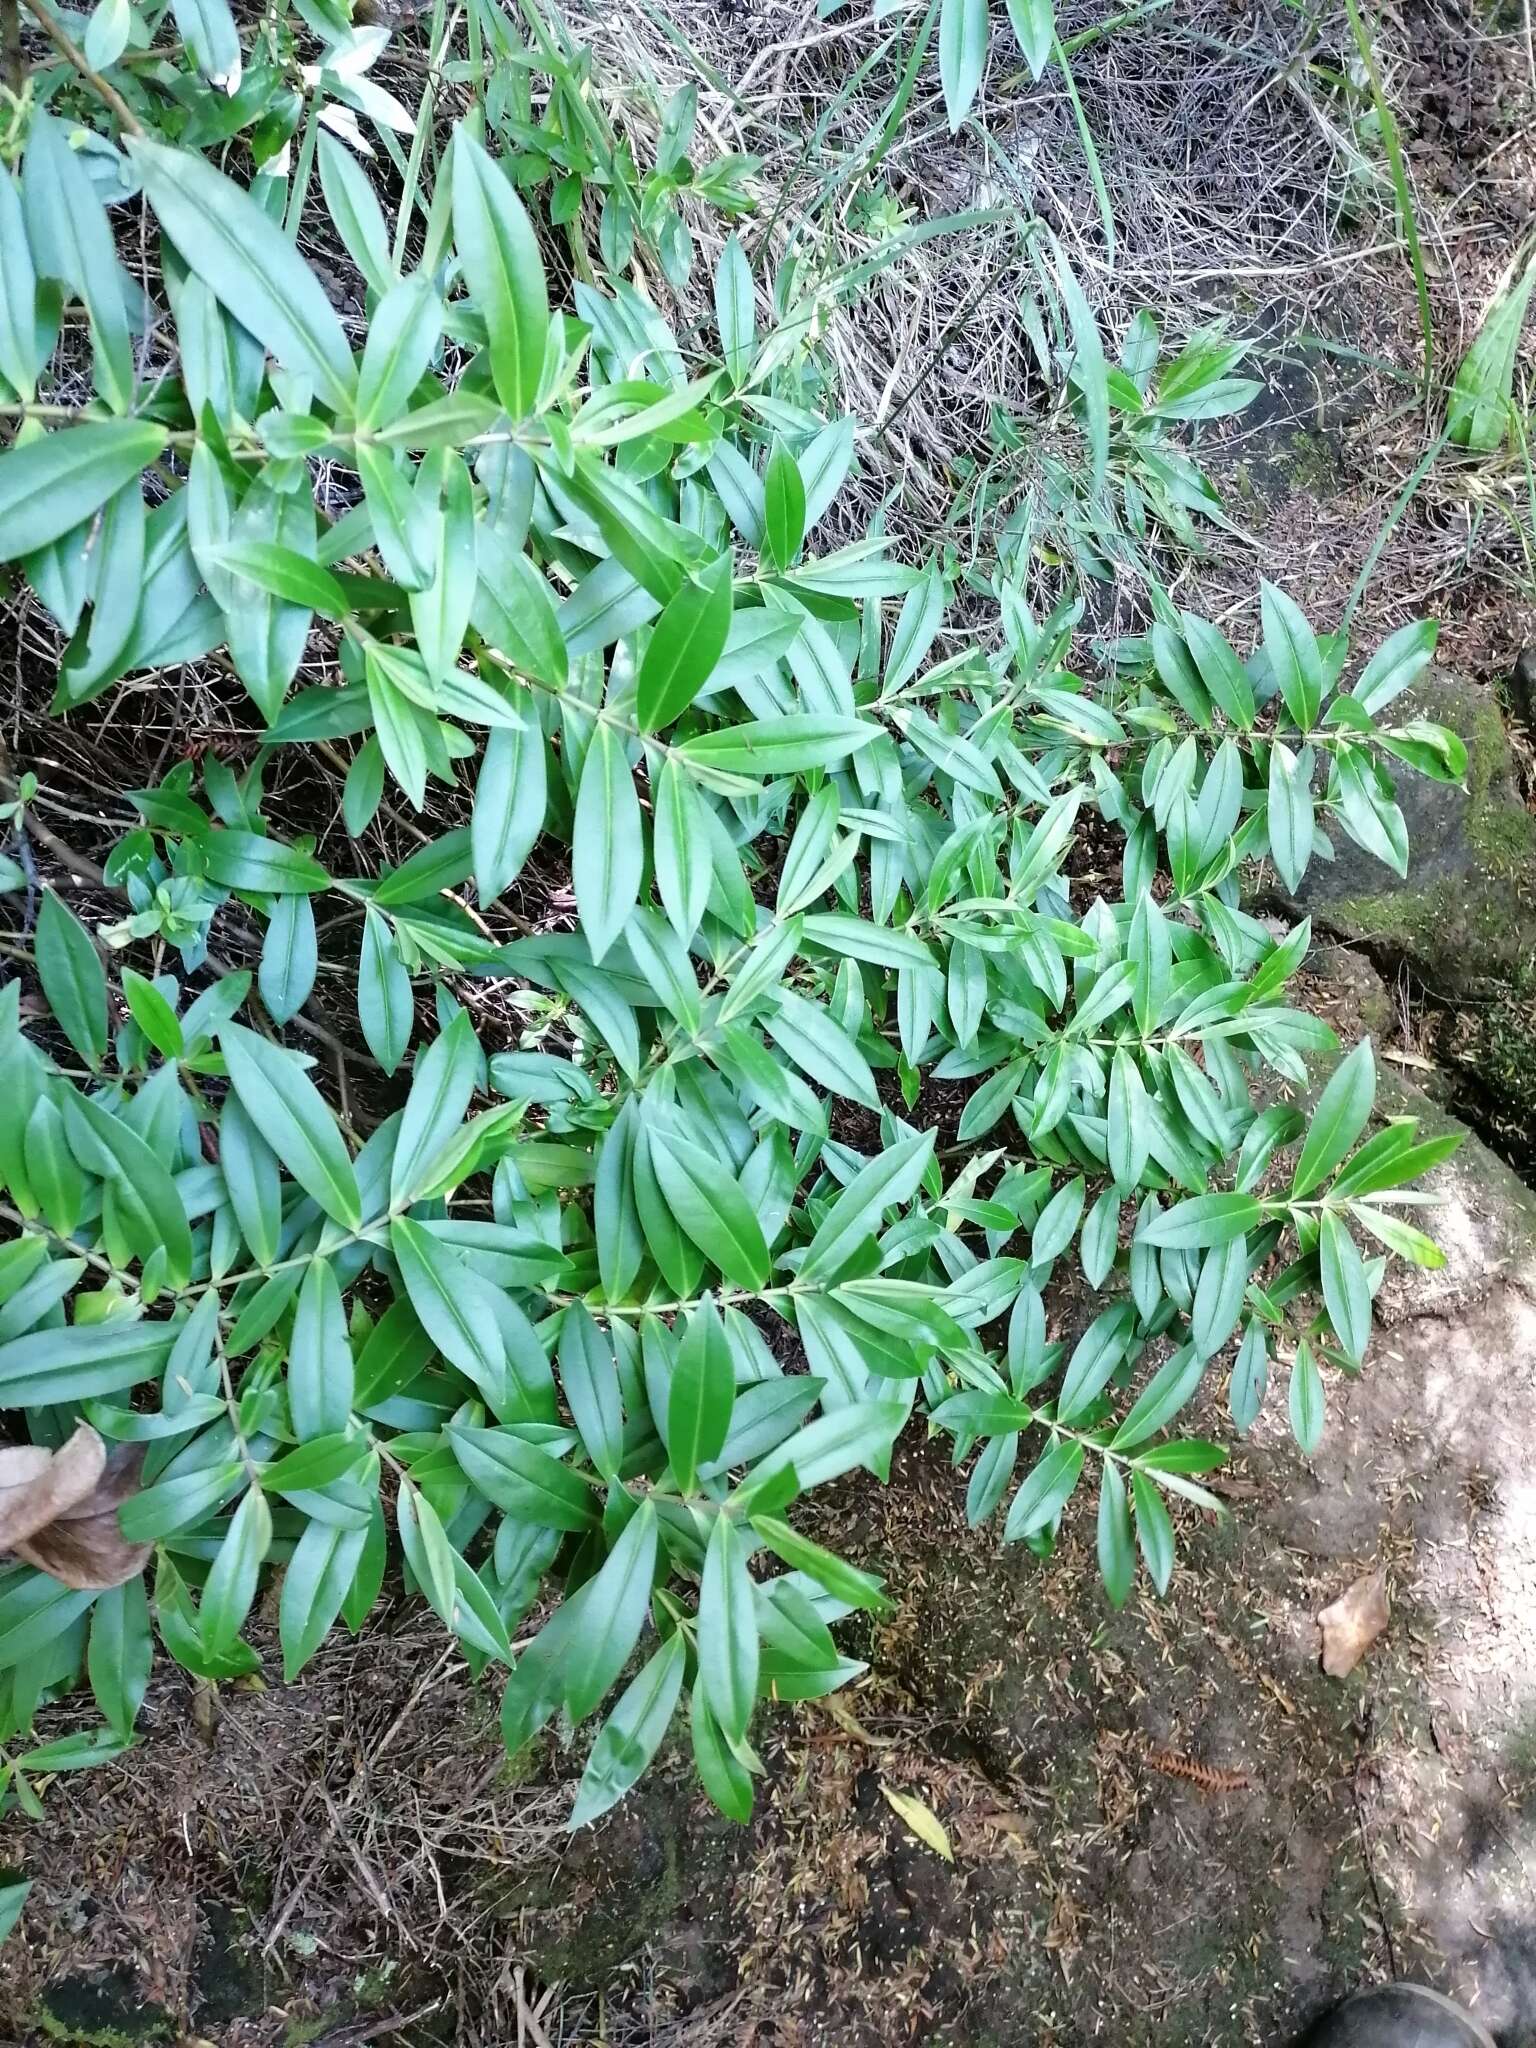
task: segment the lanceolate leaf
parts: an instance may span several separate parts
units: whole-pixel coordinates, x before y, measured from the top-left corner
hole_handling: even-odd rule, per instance
[[[125,419],[89,423],[38,436],[0,452],[0,556],[10,561],[43,548],[78,526],[161,454],[169,440],[166,431],[150,422]]]
[[[788,568],[800,550],[806,524],[806,495],[804,482],[795,458],[781,442],[774,448],[764,478],[763,551],[771,565],[781,570]]]
[[[729,1347],[714,1304],[707,1300],[694,1312],[679,1347],[672,1373],[666,1417],[666,1440],[675,1478],[682,1492],[691,1492],[698,1469],[717,1458],[725,1444],[730,1425],[734,1395],[734,1370]]]
[[[356,369],[338,319],[320,284],[287,237],[254,200],[202,158],[141,136],[128,138],[127,147],[140,174],[149,201],[189,268],[199,275],[241,325],[261,340],[283,367],[312,378],[323,401],[342,413],[351,410],[356,389]]]
[[[838,1198],[813,1238],[802,1268],[803,1277],[835,1272],[878,1226],[885,1210],[910,1198],[920,1182],[933,1149],[933,1134],[924,1132],[898,1142],[859,1170]]]
[[[107,1048],[107,999],[105,975],[95,945],[77,917],[51,889],[43,893],[38,919],[36,954],[39,975],[52,1012],[74,1047],[91,1066],[98,1065]]]
[[[637,899],[644,859],[642,816],[621,739],[609,723],[598,723],[583,766],[574,822],[572,876],[580,920],[595,960],[600,962],[627,922]]]
[[[1375,1066],[1371,1043],[1367,1038],[1341,1062],[1319,1098],[1296,1169],[1291,1192],[1294,1200],[1309,1195],[1343,1159],[1368,1123],[1375,1096]]]
[[[767,1286],[770,1257],[757,1219],[733,1177],[703,1149],[680,1137],[663,1135],[652,1128],[650,1135],[651,1159],[667,1205],[684,1231],[722,1273],[742,1289],[757,1290]]]
[[[939,35],[940,69],[950,129],[957,130],[973,102],[985,65],[989,24],[987,0],[941,0]]]
[[[326,1260],[311,1260],[300,1287],[289,1351],[288,1385],[290,1416],[300,1442],[344,1430],[351,1414],[354,1386],[354,1365],[342,1298],[333,1270]]]
[[[433,1166],[459,1128],[475,1087],[479,1066],[479,1049],[468,1014],[461,1011],[417,1061],[394,1149],[390,1186],[391,1204],[398,1209],[407,1205],[429,1182]]]
[[[504,169],[493,162],[480,145],[462,128],[454,133],[452,195],[455,238],[464,274],[489,333],[491,366],[498,396],[514,422],[535,410],[542,378],[549,314],[544,272],[533,229]]]
[[[687,708],[712,673],[725,646],[731,619],[731,566],[728,554],[722,554],[695,578],[685,582],[655,622],[637,680],[637,713],[642,730],[649,732],[673,723]]]
[[[233,1086],[251,1120],[296,1179],[335,1221],[352,1230],[362,1223],[361,1201],[351,1161],[334,1118],[294,1056],[244,1027],[232,1023],[225,1026],[220,1038]]]
[[[733,233],[725,242],[715,279],[714,299],[722,357],[734,385],[741,383],[750,364],[754,342],[755,298],[751,270],[739,240]]]
[[[573,1830],[596,1819],[619,1800],[646,1768],[666,1733],[680,1696],[686,1660],[686,1646],[679,1630],[649,1660],[619,1700],[596,1740],[583,1775],[569,1824]]]
[[[488,733],[475,790],[471,824],[474,872],[481,903],[491,903],[514,882],[545,823],[547,792],[544,738],[530,692],[511,698],[508,723]]]
[[[755,1701],[759,1660],[759,1640],[752,1581],[746,1567],[745,1552],[734,1521],[724,1514],[717,1516],[706,1554],[699,1596],[698,1648],[700,1681],[717,1722],[728,1741],[744,1739]]]
[[[648,1608],[658,1540],[655,1506],[648,1500],[639,1507],[620,1536],[605,1564],[584,1590],[581,1630],[564,1657],[559,1683],[572,1721],[580,1722],[595,1708],[624,1666],[638,1638]]]

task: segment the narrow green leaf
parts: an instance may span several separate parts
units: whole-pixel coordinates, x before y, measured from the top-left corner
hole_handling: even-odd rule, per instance
[[[688,707],[717,666],[729,635],[732,606],[731,562],[727,551],[685,581],[654,624],[636,682],[636,712],[641,731],[654,732],[674,722]]]
[[[121,975],[122,988],[130,1013],[150,1044],[167,1059],[179,1059],[184,1049],[184,1038],[181,1023],[167,998],[155,985],[130,968],[123,968]]]
[[[896,1142],[859,1170],[840,1194],[814,1235],[801,1267],[802,1278],[834,1274],[878,1228],[886,1209],[906,1202],[918,1190],[936,1142],[932,1132],[922,1132]]]
[[[507,1353],[493,1287],[417,1222],[399,1216],[390,1225],[390,1242],[412,1307],[421,1324],[444,1357],[470,1380],[494,1408],[506,1399],[508,1374]]]
[[[892,1606],[878,1580],[810,1540],[776,1517],[755,1514],[752,1518],[752,1529],[784,1563],[814,1579],[835,1598],[853,1607],[876,1613],[890,1613]]]
[[[1311,1349],[1304,1338],[1298,1342],[1291,1370],[1289,1396],[1289,1417],[1294,1438],[1304,1454],[1311,1456],[1321,1439],[1325,1416],[1325,1397],[1320,1373]]]
[[[648,1499],[637,1508],[600,1571],[583,1587],[582,1626],[563,1659],[560,1685],[571,1720],[579,1723],[597,1706],[623,1668],[635,1646],[648,1611],[657,1554],[658,1534],[655,1505]]]
[[[734,1371],[730,1348],[713,1301],[707,1297],[692,1313],[677,1352],[670,1383],[666,1419],[666,1444],[679,1492],[692,1493],[699,1469],[715,1460],[723,1449],[729,1430],[734,1400]]]
[[[430,1181],[434,1165],[460,1128],[479,1076],[480,1052],[469,1015],[461,1010],[415,1062],[411,1086],[395,1143],[390,1182],[390,1205],[396,1210],[406,1207]]]
[[[671,1722],[681,1690],[686,1664],[686,1642],[681,1630],[676,1630],[664,1645],[655,1652],[621,1696],[595,1742],[583,1774],[569,1824],[572,1831],[591,1822],[610,1809],[633,1786],[653,1758]]]
[[[1081,1473],[1085,1453],[1081,1443],[1064,1439],[1053,1444],[1022,1483],[1011,1504],[1004,1524],[1003,1541],[1008,1542],[1021,1540],[1046,1528],[1057,1519],[1074,1489]]]
[[[733,385],[740,387],[750,369],[755,345],[755,297],[751,270],[737,235],[732,233],[724,244],[714,280],[714,304],[721,345],[721,356]]]
[[[1138,1234],[1139,1241],[1158,1248],[1201,1249],[1226,1243],[1257,1228],[1263,1220],[1263,1209],[1257,1198],[1244,1193],[1220,1193],[1193,1197],[1154,1217]]]
[[[1312,1192],[1340,1163],[1365,1128],[1374,1104],[1376,1075],[1371,1039],[1366,1038],[1340,1063],[1324,1089],[1313,1112],[1292,1185],[1291,1196],[1298,1201]]]
[[[285,1682],[292,1683],[325,1639],[354,1581],[368,1539],[367,1530],[343,1528],[313,1520],[305,1528],[284,1571],[279,1607],[279,1635],[282,1648]]]
[[[38,973],[51,1011],[70,1042],[92,1068],[99,1066],[107,1048],[108,1030],[106,977],[96,946],[78,918],[50,888],[43,891],[38,917],[35,952]]]
[[[344,1431],[350,1418],[354,1391],[354,1363],[341,1292],[329,1261],[316,1258],[309,1263],[300,1287],[289,1348],[287,1383],[290,1415],[295,1433],[300,1442]]]
[[[751,1776],[734,1750],[727,1742],[701,1685],[696,1684],[690,1696],[690,1718],[693,1755],[700,1779],[711,1802],[727,1817],[743,1824],[750,1819],[753,1802]]]
[[[1132,1473],[1132,1494],[1139,1547],[1159,1597],[1165,1594],[1171,1580],[1175,1558],[1174,1532],[1168,1512],[1155,1484],[1139,1470]]]
[[[234,1644],[254,1599],[259,1572],[272,1539],[271,1511],[259,1487],[253,1486],[246,1490],[210,1568],[200,1607],[201,1632],[206,1649],[215,1656],[225,1652]]]
[[[1370,1333],[1371,1315],[1371,1292],[1364,1262],[1343,1221],[1335,1211],[1325,1210],[1321,1219],[1319,1251],[1323,1296],[1332,1328],[1342,1350],[1357,1365],[1363,1360]]]
[[[92,1611],[87,1666],[93,1696],[112,1730],[124,1740],[129,1738],[147,1689],[153,1658],[153,1647],[147,1599],[142,1575],[99,1594]]]
[[[1260,586],[1264,645],[1286,707],[1300,732],[1306,736],[1316,725],[1327,683],[1322,656],[1313,630],[1294,600],[1267,581]]]
[[[580,922],[595,962],[600,962],[627,923],[637,901],[644,865],[644,840],[642,814],[621,738],[608,722],[597,723],[582,768],[572,836],[572,881]]]
[[[715,1157],[698,1146],[675,1135],[665,1135],[653,1128],[650,1132],[651,1161],[665,1201],[679,1225],[712,1263],[730,1280],[743,1289],[758,1291],[767,1285],[771,1262],[760,1224],[734,1178]]]
[[[548,296],[542,262],[533,228],[505,170],[493,162],[467,129],[460,127],[454,134],[452,156],[452,207],[455,244],[467,283],[488,331],[491,369],[498,397],[515,423],[535,411],[541,385],[549,322]]]
[[[233,1022],[222,1025],[219,1036],[233,1088],[253,1124],[304,1189],[337,1222],[354,1231],[363,1221],[361,1200],[352,1163],[334,1118],[293,1054]]]
[[[86,521],[112,497],[160,457],[168,441],[168,432],[150,422],[125,419],[90,422],[45,434],[0,452],[0,559],[13,560],[45,548]]]
[[[699,1681],[726,1740],[744,1741],[756,1698],[759,1662],[759,1635],[753,1588],[740,1535],[732,1518],[720,1514],[715,1523],[706,1552],[700,1588],[698,1626]]]
[[[411,980],[385,918],[370,905],[365,911],[360,951],[357,999],[359,1022],[369,1048],[386,1075],[395,1073],[408,1048],[414,1023],[414,1002]]]
[[[572,1418],[587,1453],[597,1470],[608,1480],[616,1478],[623,1454],[623,1412],[617,1365],[612,1345],[580,1302],[568,1306],[561,1324],[558,1349],[561,1384]]]
[[[497,1507],[517,1521],[551,1529],[586,1531],[598,1517],[598,1499],[590,1484],[546,1451],[508,1431],[453,1423],[447,1433],[453,1452],[470,1483]]]
[[[973,103],[985,67],[989,27],[987,0],[941,0],[939,27],[940,73],[950,130],[956,132]]]
[[[768,562],[779,571],[788,569],[799,552],[804,538],[806,518],[806,495],[804,482],[796,459],[782,443],[777,443],[770,457],[764,477],[764,496],[762,550]]]
[[[1134,1581],[1135,1555],[1130,1517],[1124,1481],[1116,1462],[1106,1457],[1102,1465],[1097,1532],[1097,1555],[1101,1575],[1110,1603],[1117,1609],[1124,1607]]]
[[[529,691],[515,693],[509,707],[509,722],[488,734],[476,783],[471,824],[474,877],[482,906],[493,902],[516,880],[544,824],[548,802],[544,736]]]
[[[356,368],[339,321],[320,283],[281,228],[255,200],[201,157],[140,136],[124,140],[151,206],[188,267],[204,281],[227,310],[289,370],[312,378],[322,399],[339,412],[350,413],[356,389]]]
[[[653,789],[654,852],[658,893],[674,930],[685,945],[691,941],[703,916],[711,885],[711,867],[703,800],[680,767],[674,754],[668,753]]]
[[[289,893],[278,896],[265,937],[257,980],[263,1003],[275,1023],[285,1024],[301,1009],[311,993],[318,968],[317,937],[313,911],[307,893]]]

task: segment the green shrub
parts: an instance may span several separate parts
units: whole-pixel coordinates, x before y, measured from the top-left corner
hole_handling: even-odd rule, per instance
[[[395,1561],[480,1667],[503,1664],[506,1741],[597,1715],[639,1658],[592,1746],[574,1817],[601,1813],[649,1763],[686,1692],[699,1775],[725,1813],[750,1812],[756,1701],[819,1696],[855,1674],[830,1627],[886,1599],[876,1578],[795,1530],[798,1497],[861,1467],[881,1476],[914,1409],[972,1465],[969,1512],[1044,1553],[1089,1466],[1107,1590],[1125,1600],[1139,1549],[1160,1591],[1174,1566],[1168,1495],[1215,1505],[1198,1482],[1225,1454],[1178,1428],[1204,1382],[1229,1369],[1233,1422],[1249,1427],[1279,1358],[1303,1449],[1322,1428],[1322,1363],[1358,1369],[1385,1250],[1435,1260],[1391,1204],[1444,1150],[1399,1118],[1373,1136],[1370,1046],[1343,1059],[1309,1122],[1281,1096],[1334,1035],[1285,997],[1308,931],[1279,940],[1241,905],[1241,870],[1268,859],[1294,888],[1328,828],[1405,867],[1390,764],[1457,779],[1465,756],[1451,735],[1382,718],[1434,646],[1430,628],[1397,634],[1344,690],[1350,651],[1266,589],[1262,645],[1243,660],[1213,625],[1169,613],[1135,662],[1093,683],[1068,666],[1077,608],[1031,616],[1022,555],[995,587],[995,631],[948,630],[943,568],[897,562],[878,536],[827,549],[817,536],[853,462],[854,423],[813,411],[815,300],[757,278],[732,238],[714,275],[715,334],[679,334],[617,264],[666,226],[555,47],[526,51],[489,6],[471,8],[468,76],[486,89],[450,135],[421,127],[367,75],[380,41],[310,0],[266,17],[245,59],[218,0],[175,12],[181,42],[223,98],[138,49],[160,14],[102,0],[90,27],[114,125],[81,141],[72,72],[57,66],[28,113],[19,173],[0,172],[0,366],[15,434],[0,458],[0,542],[66,641],[54,709],[67,716],[117,683],[212,660],[249,696],[262,739],[241,768],[209,753],[128,794],[141,819],[106,865],[122,914],[92,931],[17,862],[7,878],[31,965],[0,994],[0,1398],[22,1443],[0,1454],[0,1710],[8,1799],[36,1805],[29,1777],[116,1753],[131,1737],[152,1645],[207,1680],[257,1668],[242,1634],[266,1568],[282,1566],[278,1633],[291,1679],[339,1619],[358,1629]],[[338,825],[301,836],[266,782],[295,753],[345,770]],[[360,353],[298,245],[311,228],[342,241],[368,293]],[[363,1079],[344,1099],[305,1050],[334,1038],[305,1011],[318,976],[355,985],[356,1037],[328,1048]],[[107,1728],[25,1750],[37,1706],[85,1675]],[[374,817],[403,803],[420,816],[422,844],[397,866],[369,858]],[[563,226],[579,282],[553,289],[519,179]],[[396,167],[373,182],[334,132],[336,104],[376,127]],[[1091,1297],[1076,1341],[1049,1334],[1043,1290],[1070,1267]],[[668,189],[734,205],[740,187],[683,164],[674,109]],[[112,244],[139,223],[160,260],[146,305]],[[529,68],[587,134],[530,125]],[[26,851],[30,778],[11,816]]]

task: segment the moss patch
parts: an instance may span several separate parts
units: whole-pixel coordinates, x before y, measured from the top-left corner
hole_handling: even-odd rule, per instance
[[[730,1823],[707,1818],[680,1768],[647,1777],[602,1828],[576,1836],[560,1854],[541,1861],[509,1885],[499,1885],[493,1905],[498,1916],[517,1922],[522,1947],[538,1977],[585,1991],[602,1989],[646,1944],[663,1939],[687,1921],[723,1911],[730,1894],[733,1859],[743,1840]]]
[[[167,2010],[143,1999],[138,1982],[124,1969],[61,1979],[45,1990],[34,2018],[42,2037],[77,2048],[137,2048],[137,2044],[172,2039],[179,2032]]]

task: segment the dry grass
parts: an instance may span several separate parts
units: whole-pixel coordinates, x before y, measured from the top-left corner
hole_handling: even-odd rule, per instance
[[[1182,598],[1229,614],[1245,609],[1261,569],[1339,615],[1383,527],[1392,526],[1361,620],[1375,634],[1423,610],[1465,614],[1467,662],[1484,670],[1508,661],[1534,623],[1522,608],[1502,632],[1485,616],[1490,589],[1500,613],[1532,589],[1530,472],[1517,454],[1487,462],[1446,454],[1394,519],[1395,504],[1438,427],[1414,397],[1420,345],[1407,255],[1343,10],[1184,0],[1100,34],[1101,10],[1062,10],[1074,79],[1101,160],[1118,237],[1110,262],[1087,163],[1059,70],[1031,82],[999,13],[988,76],[962,133],[948,134],[931,49],[896,140],[869,168],[920,8],[897,10],[876,24],[861,8],[818,21],[814,7],[776,0],[740,11],[703,0],[614,8],[583,0],[576,17],[604,63],[599,89],[643,160],[667,97],[688,82],[700,88],[701,131],[720,147],[760,154],[771,211],[747,239],[766,248],[766,273],[790,256],[827,280],[881,256],[867,213],[877,193],[914,221],[996,207],[1006,219],[924,242],[884,268],[854,304],[829,304],[821,328],[840,402],[859,417],[863,480],[845,505],[851,531],[879,507],[891,531],[919,552],[947,533],[965,558],[989,536],[953,526],[957,488],[986,466],[991,529],[1039,478],[1041,461],[1083,463],[1072,426],[1048,399],[1018,309],[1039,290],[1031,222],[1058,234],[1113,344],[1139,309],[1152,307],[1172,345],[1217,317],[1250,339],[1273,394],[1261,424],[1205,433],[1220,481],[1293,418],[1340,439],[1342,472],[1322,489],[1314,472],[1229,509],[1261,543],[1214,535],[1209,565],[1167,548],[1158,563]],[[1536,198],[1536,89],[1519,23],[1494,34],[1448,0],[1378,24],[1378,57],[1411,145],[1418,225],[1433,278],[1438,362],[1446,380],[1469,344],[1498,274]],[[692,317],[707,323],[707,281],[725,228],[700,216]],[[999,458],[992,425],[999,407],[1025,424],[1024,453]],[[1144,614],[1144,592],[1127,593],[1101,625],[1117,631]]]

